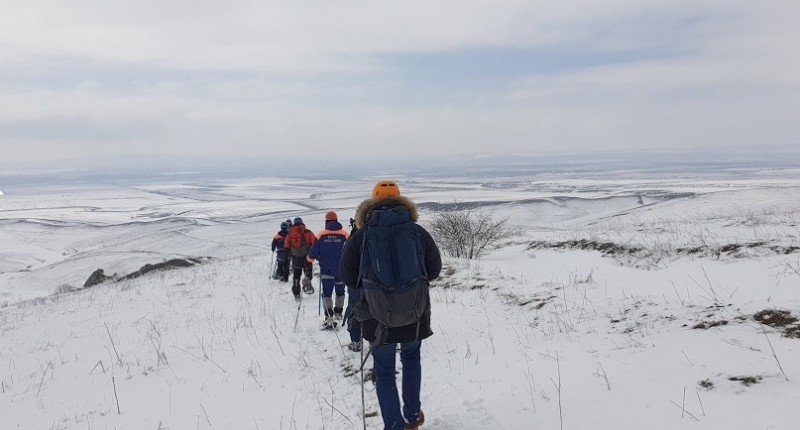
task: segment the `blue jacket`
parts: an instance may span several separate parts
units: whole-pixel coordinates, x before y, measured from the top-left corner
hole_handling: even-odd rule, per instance
[[[345,243],[349,236],[340,223],[336,221],[327,221],[325,230],[318,233],[317,239],[309,251],[307,258],[308,262],[319,261],[321,274],[339,277],[339,265]]]

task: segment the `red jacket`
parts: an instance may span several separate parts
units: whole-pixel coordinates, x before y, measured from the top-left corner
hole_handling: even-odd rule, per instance
[[[310,248],[316,240],[314,233],[307,229],[304,224],[297,224],[290,227],[289,233],[286,237],[284,244],[284,248],[291,250],[293,256],[305,256]]]

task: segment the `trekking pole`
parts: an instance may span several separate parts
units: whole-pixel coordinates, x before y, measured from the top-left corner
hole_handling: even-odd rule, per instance
[[[366,423],[365,399],[364,378],[364,364],[365,360],[363,348],[363,331],[362,329],[359,341],[362,343],[362,347],[360,349],[361,359],[360,374],[361,392],[362,414],[362,418],[363,430],[367,430]]]
[[[347,310],[345,311],[342,322],[342,326],[346,326],[345,325],[350,317],[351,317],[352,311],[352,306],[348,304]]]
[[[360,332],[360,338],[359,340],[362,345],[360,350],[361,354],[360,376],[361,382],[361,390],[362,412],[362,417],[363,429],[366,430],[366,416],[365,399],[364,376],[364,368],[365,364],[372,352],[373,347],[371,343],[369,345],[369,349],[366,355],[364,355],[363,340],[363,326]]]
[[[363,351],[362,350],[362,355],[361,370],[363,373],[363,368],[370,355],[372,351],[372,347],[370,344],[370,347],[368,351],[366,356],[363,355]]]
[[[301,306],[302,300],[298,300],[298,304],[296,317],[294,327],[293,332],[296,332],[299,319],[299,315]]]
[[[322,292],[322,275],[320,272],[318,282],[319,280],[318,289],[319,287],[318,304],[318,316],[321,315]]]
[[[270,278],[274,276],[275,255],[275,251],[273,249],[272,254],[270,268]]]
[[[338,327],[334,327],[334,329],[333,330],[335,334],[343,356],[343,361],[347,361],[349,364],[350,362],[347,357],[344,348],[344,346],[341,341],[340,337],[338,333]]]

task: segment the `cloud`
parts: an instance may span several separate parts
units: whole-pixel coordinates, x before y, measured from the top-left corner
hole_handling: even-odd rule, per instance
[[[583,0],[560,5],[545,1],[510,1],[500,6],[490,1],[442,1],[409,3],[385,1],[331,2],[327,1],[287,2],[244,1],[232,3],[187,1],[94,2],[85,0],[66,3],[53,1],[34,4],[23,1],[6,2],[0,30],[7,60],[44,56],[59,56],[131,64],[145,63],[170,68],[291,72],[370,70],[369,55],[392,53],[438,53],[469,48],[521,48],[577,46],[599,50],[638,50],[670,44],[720,11],[735,11],[735,1],[695,1],[691,2],[608,0],[602,2]]]
[[[9,160],[34,160],[94,154],[170,154],[279,156],[303,151],[316,153],[409,155],[480,151],[514,152],[555,148],[581,150],[593,149],[718,147],[728,145],[796,145],[799,133],[800,59],[794,52],[800,37],[793,18],[800,15],[798,2],[780,0],[761,6],[745,1],[580,1],[568,2],[522,1],[434,1],[413,3],[385,1],[313,2],[107,1],[42,2],[6,1],[0,20],[0,145]]]

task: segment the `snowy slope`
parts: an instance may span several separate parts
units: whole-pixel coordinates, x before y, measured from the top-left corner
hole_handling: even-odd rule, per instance
[[[682,264],[669,271],[641,271],[618,266],[596,255],[548,253],[531,255],[516,247],[479,264],[448,260],[455,273],[437,283],[432,292],[434,337],[424,343],[424,405],[431,428],[556,428],[559,424],[559,369],[564,428],[790,428],[799,418],[800,340],[783,338],[771,327],[766,332],[791,381],[782,377],[761,327],[746,316],[776,303],[798,310],[798,277],[777,285],[769,270],[777,261]],[[340,347],[347,334],[319,331],[316,297],[305,298],[298,312],[287,285],[264,281],[268,271],[266,255],[229,260],[11,306],[1,312],[0,363],[3,369],[0,408],[5,421],[26,428],[295,428],[355,428],[360,418],[360,389],[357,377],[344,374],[358,362],[358,355]],[[706,330],[692,330],[691,325],[710,319],[731,321],[728,325]],[[740,376],[764,378],[751,387],[727,379]],[[722,300],[714,301],[709,289],[693,282],[705,282],[705,272]],[[367,383],[368,410],[377,410],[372,385]],[[711,390],[697,385],[705,379],[715,384]],[[369,418],[370,428],[379,428],[378,418]]]
[[[680,246],[758,241],[768,244],[798,245],[796,183],[755,181],[734,183],[687,182],[547,183],[455,180],[447,184],[464,201],[485,203],[523,229],[514,242],[476,262],[446,258],[443,277],[432,286],[433,337],[423,344],[423,405],[430,429],[528,429],[532,428],[661,429],[792,429],[800,419],[800,339],[783,337],[786,328],[763,325],[752,317],[761,310],[785,309],[800,318],[800,254],[762,251],[739,255],[683,254],[643,268],[631,258],[574,248],[531,248],[531,242],[571,239],[607,240],[617,244],[649,246],[665,256]],[[352,374],[360,356],[343,348],[347,332],[320,332],[315,295],[296,305],[286,284],[267,280],[271,255],[267,246],[277,221],[298,214],[319,228],[326,208],[337,208],[345,219],[372,182],[299,184],[293,181],[258,180],[243,183],[153,185],[119,192],[99,189],[42,190],[14,197],[0,212],[0,295],[0,375],[0,428],[49,429],[220,429],[361,428],[361,394],[358,376]],[[148,274],[142,278],[53,295],[62,284],[79,287],[94,268],[121,273],[174,256],[212,256],[209,262],[195,267]],[[416,201],[449,203],[440,184],[409,178],[408,192]],[[378,411],[372,383],[366,382],[367,412]],[[367,417],[368,428],[381,428],[379,416]],[[98,217],[95,212],[113,209],[114,214]],[[750,386],[735,379],[753,378]]]

